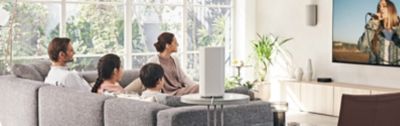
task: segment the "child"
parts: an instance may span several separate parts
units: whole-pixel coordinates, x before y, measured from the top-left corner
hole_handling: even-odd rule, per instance
[[[99,59],[97,67],[98,73],[98,77],[91,91],[94,93],[103,94],[107,92],[112,93],[120,93],[124,92],[124,90],[120,85],[118,82],[122,79],[123,72],[123,68],[121,66],[121,62],[120,57],[114,54],[108,54],[102,57]]]
[[[157,103],[166,104],[166,97],[167,95],[162,93],[162,88],[164,84],[164,78],[163,80],[164,72],[164,71],[162,67],[158,64],[152,63],[148,63],[141,68],[140,73],[140,78],[143,84],[146,89],[147,90],[143,91],[141,97],[144,99],[151,98],[149,97],[154,97]]]

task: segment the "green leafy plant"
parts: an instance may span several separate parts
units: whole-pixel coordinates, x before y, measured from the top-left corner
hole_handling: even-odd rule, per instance
[[[263,35],[257,34],[258,36],[258,40],[253,41],[253,48],[255,52],[257,60],[256,66],[258,77],[258,81],[264,81],[268,70],[268,66],[273,64],[272,61],[272,57],[275,53],[279,53],[280,52],[279,48],[284,44],[290,40],[292,40],[292,38],[288,38],[282,39],[271,34],[272,35]]]
[[[251,89],[253,88],[256,82],[257,81],[245,81],[243,84],[242,81],[243,79],[242,78],[240,72],[241,74],[241,68],[245,66],[244,63],[244,61],[233,60],[232,63],[233,66],[236,67],[237,71],[236,75],[232,76],[228,77],[230,78],[225,78],[225,89],[230,89],[241,86],[246,88]]]
[[[252,81],[247,81],[243,83],[241,81],[243,80],[240,76],[236,75],[234,76],[232,76],[228,78],[225,78],[225,89],[230,89],[241,86],[248,88],[248,89],[252,89],[254,87],[255,83],[255,81],[251,82]]]

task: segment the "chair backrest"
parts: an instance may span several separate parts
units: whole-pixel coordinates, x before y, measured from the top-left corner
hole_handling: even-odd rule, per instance
[[[400,93],[395,93],[393,94],[371,95],[343,95],[342,99],[338,126],[400,126]]]

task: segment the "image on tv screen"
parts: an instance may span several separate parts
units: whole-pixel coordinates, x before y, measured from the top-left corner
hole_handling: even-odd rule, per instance
[[[400,6],[400,0],[333,0],[333,29],[332,58],[333,62],[368,64],[390,66],[400,66],[400,22],[398,9]]]

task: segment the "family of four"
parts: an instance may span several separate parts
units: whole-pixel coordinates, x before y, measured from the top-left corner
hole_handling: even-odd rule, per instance
[[[88,84],[76,71],[70,71],[66,66],[67,63],[73,61],[74,51],[71,40],[67,38],[54,38],[48,46],[48,54],[52,64],[51,68],[45,80],[45,83],[64,87],[86,92],[90,91],[95,93],[102,94],[107,92],[112,93],[121,93],[126,90],[118,83],[121,79],[123,74],[123,70],[120,57],[114,54],[107,54],[99,59],[97,66],[97,71],[98,77],[93,87]],[[143,92],[141,97],[162,97],[168,95],[179,96],[191,93],[197,93],[199,88],[197,84],[193,81],[185,74],[180,66],[178,59],[170,54],[177,52],[177,51],[179,45],[173,33],[165,32],[159,35],[158,40],[154,45],[159,54],[154,56],[147,61],[149,62],[140,69],[140,79],[146,90]]]

